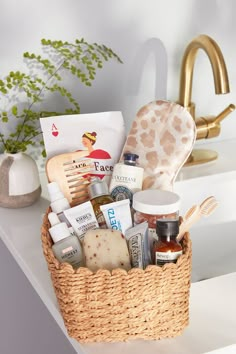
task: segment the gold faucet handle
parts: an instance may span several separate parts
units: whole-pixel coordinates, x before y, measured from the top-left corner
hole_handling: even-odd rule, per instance
[[[213,116],[207,117],[201,117],[196,119],[197,133],[197,139],[206,139],[215,137],[219,136],[221,129],[221,124],[220,126],[221,121],[229,115],[236,108],[234,104],[231,104],[223,110],[218,116],[214,117]]]
[[[236,107],[235,106],[234,104],[231,104],[223,110],[218,116],[216,116],[213,123],[218,124],[232,112],[234,111]]]

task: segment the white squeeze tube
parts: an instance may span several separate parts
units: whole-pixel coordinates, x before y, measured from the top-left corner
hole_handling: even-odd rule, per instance
[[[87,202],[86,202],[71,208],[63,211],[66,217],[72,226],[76,234],[81,242],[83,242],[83,239],[85,234],[88,230],[93,229],[99,228],[99,226],[95,215],[93,209],[92,205],[90,201],[89,201]]]
[[[107,226],[109,229],[120,230],[124,236],[126,230],[127,230],[132,227],[132,221],[130,207],[130,203],[129,199],[125,199],[116,202],[104,205],[101,205],[100,208],[104,216]]]

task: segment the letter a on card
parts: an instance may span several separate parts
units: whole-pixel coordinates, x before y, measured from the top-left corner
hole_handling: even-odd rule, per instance
[[[56,137],[57,137],[59,133],[57,128],[55,124],[53,122],[52,126],[52,130],[51,128],[52,132],[52,135]]]

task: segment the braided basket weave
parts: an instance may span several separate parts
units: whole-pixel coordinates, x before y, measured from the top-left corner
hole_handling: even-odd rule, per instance
[[[145,270],[134,268],[128,272],[118,269],[111,271],[101,269],[94,273],[83,267],[74,270],[68,263],[59,263],[52,253],[52,241],[48,231],[50,227],[46,213],[43,223],[41,233],[43,249],[62,316],[69,335],[80,342],[98,342],[103,341],[107,342],[122,341],[139,338],[149,340],[178,336],[188,324],[189,318],[189,300],[191,265],[191,241],[187,232],[183,239],[184,254],[180,256],[176,264],[170,263],[160,267],[153,265],[148,266]]]

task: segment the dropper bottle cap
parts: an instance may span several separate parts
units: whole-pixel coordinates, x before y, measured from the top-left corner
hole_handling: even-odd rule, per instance
[[[49,184],[47,185],[50,198],[51,202],[53,202],[59,199],[64,198],[64,196],[59,187],[58,183],[56,182],[49,182],[51,183],[47,183]]]
[[[177,219],[158,219],[156,225],[156,230],[157,234],[159,237],[164,236],[164,237],[173,236],[177,236],[179,232],[179,220]]]
[[[49,232],[52,238],[54,243],[55,243],[63,239],[71,236],[70,230],[69,229],[67,225],[63,222],[61,223],[56,213],[52,212],[48,214],[48,218],[51,225],[51,228],[49,228]]]
[[[51,182],[47,185],[48,187],[49,195],[51,203],[50,205],[53,212],[57,213],[55,214],[61,213],[61,212],[70,208],[70,205],[67,199],[66,199],[61,191],[57,182]]]
[[[48,215],[48,217],[51,227],[56,225],[60,223],[61,222],[58,217],[56,213],[54,212],[50,212]]]
[[[129,165],[136,166],[137,162],[137,160],[139,157],[139,155],[132,153],[124,153],[123,156],[124,160],[124,164]]]

